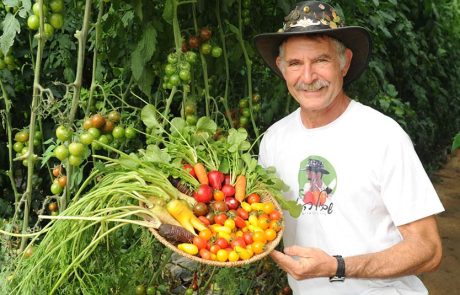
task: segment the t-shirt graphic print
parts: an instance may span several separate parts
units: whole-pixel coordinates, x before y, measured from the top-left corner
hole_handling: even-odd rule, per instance
[[[334,168],[328,160],[320,156],[312,155],[301,161],[298,174],[299,190],[297,198],[297,203],[303,205],[302,214],[321,214],[323,215],[332,214],[333,210],[333,196],[337,186],[337,176]]]

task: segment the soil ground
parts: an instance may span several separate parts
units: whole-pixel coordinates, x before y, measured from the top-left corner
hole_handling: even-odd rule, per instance
[[[445,208],[445,212],[439,214],[437,218],[440,235],[443,243],[443,260],[440,267],[436,272],[423,274],[420,277],[428,289],[431,295],[460,294],[460,150],[458,150],[450,156],[448,161],[445,166],[433,175],[433,183]]]

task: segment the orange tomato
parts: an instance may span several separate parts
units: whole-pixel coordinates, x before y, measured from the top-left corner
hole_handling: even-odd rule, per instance
[[[275,230],[270,228],[269,228],[265,230],[265,234],[268,241],[272,241],[276,238],[277,234]]]
[[[199,232],[199,236],[203,239],[207,241],[210,240],[213,235],[212,234],[211,230],[207,229],[205,229]]]
[[[247,203],[252,204],[252,203],[256,203],[260,202],[260,196],[258,194],[254,193],[253,193],[249,195],[248,195],[246,199]]]
[[[219,201],[223,201],[225,197],[224,193],[220,190],[215,190],[213,194],[213,196],[214,200]]]
[[[265,230],[265,229],[269,228],[270,223],[270,219],[268,217],[264,216],[260,216],[258,219],[258,225],[261,229]]]
[[[213,254],[215,254],[220,250],[221,250],[220,246],[216,245],[212,245],[210,248],[210,252]]]
[[[269,227],[277,232],[279,232],[282,228],[282,223],[278,220],[272,220],[270,221],[270,225]]]
[[[263,209],[264,213],[269,214],[275,210],[275,205],[271,202],[264,202],[263,205]]]
[[[254,241],[255,242],[259,242],[266,243],[267,239],[266,235],[264,231],[258,231],[254,232],[252,237]]]
[[[209,250],[205,249],[200,249],[202,250],[199,250],[200,257],[207,260],[212,260],[212,255],[210,254],[212,254]]]
[[[263,252],[265,247],[265,243],[264,243],[260,241],[255,241],[252,245],[251,247],[254,253],[255,254],[259,254]]]
[[[277,220],[281,219],[281,212],[277,210],[275,210],[270,213],[269,214],[269,218],[272,220]]]

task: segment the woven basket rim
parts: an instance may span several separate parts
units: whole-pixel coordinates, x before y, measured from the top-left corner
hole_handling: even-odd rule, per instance
[[[283,226],[282,226],[275,239],[266,243],[265,248],[263,252],[252,256],[250,259],[244,260],[240,260],[233,262],[223,262],[211,260],[204,259],[198,256],[191,255],[180,250],[172,243],[167,240],[159,234],[155,228],[149,228],[150,232],[154,235],[157,240],[170,249],[178,254],[187,258],[194,261],[204,264],[221,267],[234,267],[243,266],[260,260],[265,257],[274,250],[281,240],[284,232],[284,221],[283,216],[282,218]],[[268,200],[274,203],[276,209],[281,212],[282,217],[283,215],[283,212],[276,199],[266,192],[261,195],[261,201],[266,201]]]

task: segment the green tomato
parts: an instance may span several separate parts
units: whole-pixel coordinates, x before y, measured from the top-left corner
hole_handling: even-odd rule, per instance
[[[179,76],[181,80],[186,82],[190,81],[191,77],[190,71],[184,69],[179,72]]]
[[[86,132],[82,134],[81,134],[79,138],[81,143],[86,144],[84,145],[88,145],[92,143],[94,139],[94,137],[91,133],[87,132]]]
[[[221,48],[217,46],[216,46],[212,48],[211,55],[215,58],[217,58],[221,56],[222,54],[222,50],[223,52],[222,48]]]
[[[260,103],[254,103],[252,107],[253,111],[257,113],[260,112],[261,107]]]
[[[154,287],[151,286],[147,288],[146,294],[149,295],[154,295],[156,294],[156,290],[155,287]]]
[[[56,183],[53,183],[50,188],[50,192],[51,191],[53,195],[59,195],[63,190],[63,188]]]
[[[205,55],[207,55],[211,53],[212,47],[209,43],[203,43],[200,47],[200,52]]]
[[[185,55],[186,61],[191,64],[192,64],[196,63],[197,59],[197,54],[195,52],[191,51],[187,51]]]
[[[22,130],[15,134],[15,141],[25,143],[23,142],[27,142],[29,138],[29,132],[26,130]]]
[[[37,30],[39,28],[40,22],[39,17],[37,15],[33,14],[28,17],[27,22],[28,28],[32,30]]]
[[[242,99],[240,99],[239,103],[239,107],[242,108],[247,108],[249,106],[249,102],[248,99],[244,98]]]
[[[42,140],[42,134],[41,132],[37,130],[37,131],[34,132],[34,139],[41,140]]]
[[[176,72],[176,68],[173,64],[169,64],[169,62],[165,67],[165,74],[168,76],[170,76]]]
[[[33,13],[38,17],[39,17],[39,3],[37,2],[33,4],[32,9]],[[48,7],[43,2],[43,12],[44,16],[46,16],[48,12]]]
[[[69,164],[72,166],[78,166],[83,162],[83,158],[79,156],[71,155],[70,154],[69,160]]]
[[[24,144],[21,142],[15,142],[13,146],[13,150],[17,153],[21,152],[24,147]]]
[[[135,290],[135,294],[138,295],[144,295],[146,294],[146,290],[144,285],[139,285],[137,286],[136,286]]]
[[[193,293],[193,289],[192,288],[188,288],[187,290],[186,288],[185,295],[192,295]]]
[[[249,118],[250,118],[250,114],[251,116],[249,108],[244,108],[240,110],[242,111],[241,112],[242,116]]]
[[[63,27],[64,21],[62,14],[58,13],[53,13],[49,18],[49,22],[54,29],[60,29]]]
[[[57,146],[54,150],[54,153],[55,157],[62,161],[66,159],[69,155],[69,151],[67,147],[64,145],[59,145],[61,146]]]
[[[100,137],[101,133],[99,129],[94,127],[90,127],[92,128],[89,128],[87,132],[92,135],[94,139],[98,139]]]
[[[56,130],[55,134],[58,139],[63,142],[70,140],[72,135],[72,131],[68,128],[62,125],[60,125]]]
[[[171,84],[171,86],[178,86],[180,83],[180,79],[179,75],[175,74],[174,74],[172,75],[171,75],[169,80],[169,84]]]
[[[98,143],[100,142],[95,141],[94,140],[91,144],[92,149],[96,150],[100,150],[102,148],[101,144]]]
[[[62,12],[64,7],[64,1],[62,0],[51,0],[49,3],[50,8],[52,12],[57,13]]]
[[[50,39],[53,35],[54,33],[54,27],[48,23],[45,23],[44,26],[44,33],[46,37],[46,38]]]
[[[173,64],[177,63],[178,59],[177,53],[173,52],[174,53],[170,53],[167,58],[169,64]]]
[[[248,126],[249,121],[250,120],[246,117],[243,116],[239,118],[239,123],[241,128],[242,127],[244,128]]]
[[[37,147],[40,145],[41,141],[37,139],[34,138],[33,141],[33,145]]]
[[[110,143],[109,140],[108,136],[106,135],[101,135],[98,141],[102,144],[107,145]]]
[[[181,62],[179,65],[179,69],[181,70],[185,70],[189,71],[191,70],[191,66],[189,62],[185,61]]]
[[[112,132],[112,136],[116,139],[120,139],[124,138],[125,134],[125,130],[124,127],[120,126],[116,126],[113,130]]]
[[[69,144],[68,149],[71,155],[76,156],[83,156],[85,147],[84,147],[83,143],[77,142],[73,142]]]
[[[109,118],[107,119],[115,123],[119,122],[121,118],[121,114],[118,111],[114,110],[110,112],[107,117]]]
[[[128,139],[133,139],[135,138],[137,134],[136,130],[132,126],[128,126],[127,128],[126,126],[125,133],[125,137]]]

